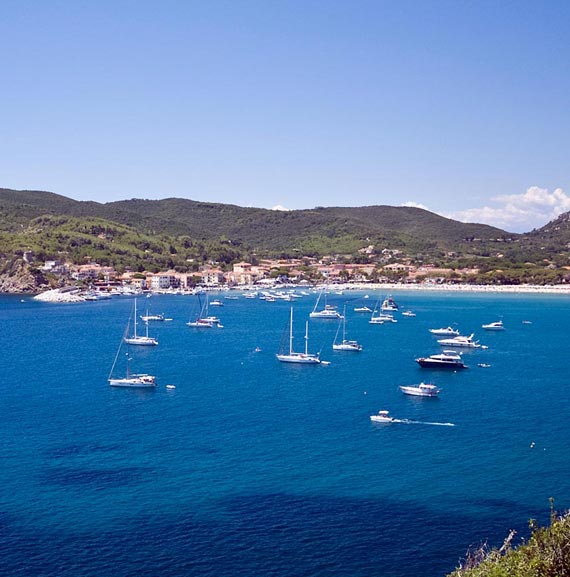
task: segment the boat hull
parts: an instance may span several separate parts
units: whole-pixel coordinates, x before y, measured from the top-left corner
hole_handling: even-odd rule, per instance
[[[300,353],[295,353],[291,354],[277,354],[276,356],[279,361],[288,363],[305,364],[320,364],[321,361],[317,356]]]
[[[423,368],[446,369],[453,369],[451,370],[460,369],[464,369],[468,368],[461,362],[443,361],[438,361],[430,359],[419,358],[415,361]]]
[[[131,345],[146,346],[154,346],[158,345],[158,341],[151,337],[134,337],[132,338],[124,338],[124,342]]]

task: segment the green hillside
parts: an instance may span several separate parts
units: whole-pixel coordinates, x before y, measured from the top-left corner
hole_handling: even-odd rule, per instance
[[[35,218],[45,215],[64,216],[79,218],[97,218],[130,227],[144,235],[166,235],[173,238],[187,237],[198,242],[221,242],[230,244],[243,252],[252,251],[265,255],[295,254],[320,255],[334,253],[354,253],[364,246],[372,244],[405,252],[429,252],[456,250],[477,254],[485,251],[488,243],[513,236],[499,229],[485,225],[460,223],[418,208],[381,206],[350,208],[322,208],[284,212],[172,198],[161,200],[148,200],[136,199],[103,204],[77,201],[49,192],[0,190],[0,230],[8,232],[20,231]]]

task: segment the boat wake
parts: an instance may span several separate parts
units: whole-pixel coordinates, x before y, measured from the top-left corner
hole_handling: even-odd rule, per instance
[[[442,426],[448,426],[452,427],[456,425],[454,423],[446,422],[432,422],[418,421],[406,419],[395,419],[391,422],[394,422],[406,424],[419,424],[423,425]]]

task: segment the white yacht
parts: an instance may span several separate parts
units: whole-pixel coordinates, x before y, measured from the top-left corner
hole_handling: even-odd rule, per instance
[[[385,423],[392,423],[397,421],[394,418],[389,415],[389,411],[387,410],[380,410],[377,415],[372,415],[370,416],[370,420],[374,422]]]
[[[366,306],[362,306],[364,307],[356,307],[353,309],[355,313],[356,312],[362,313],[373,312],[371,311],[373,310]]]
[[[278,353],[276,356],[279,361],[283,362],[305,364],[320,364],[321,362],[318,354],[310,354],[308,351],[308,322],[306,322],[305,341],[305,352],[293,352],[293,308],[291,307],[289,327],[289,348],[288,352],[282,353]]]
[[[140,388],[156,388],[156,379],[154,376],[146,374],[134,374],[127,372],[126,376],[122,378],[109,378],[108,381],[110,386],[117,387]]]
[[[381,308],[382,311],[386,311],[393,312],[398,311],[399,307],[391,295],[388,295],[384,300],[382,303]]]
[[[505,330],[502,320],[482,325],[482,328],[486,330],[493,331],[498,331]]]
[[[434,335],[439,336],[451,336],[451,337],[460,335],[459,331],[448,326],[448,327],[444,328],[434,329],[429,329],[429,332]]]
[[[153,314],[155,315],[148,314],[148,310],[146,315],[142,315],[140,316],[141,320],[145,322],[154,321],[165,321],[165,319],[164,314]]]
[[[464,369],[468,367],[463,362],[461,355],[454,351],[444,350],[442,353],[429,356],[430,357],[421,357],[416,359],[416,361],[421,367],[426,368],[457,369]]]
[[[445,346],[459,347],[474,348],[481,348],[481,346],[478,342],[474,340],[474,333],[469,336],[456,336],[452,338],[446,339],[440,339],[437,341],[440,345]]]
[[[339,323],[333,344],[332,346],[333,350],[344,351],[362,351],[362,346],[355,340],[346,340],[346,309],[343,310],[343,315]],[[338,338],[342,326],[342,340],[339,341]]]
[[[440,390],[435,385],[421,382],[419,385],[403,386],[399,387],[401,391],[405,394],[413,396],[430,397],[435,397],[439,394]]]
[[[338,312],[334,306],[326,304],[326,294],[325,297],[325,305],[323,309],[317,310],[323,292],[321,291],[318,297],[313,310],[309,315],[310,318],[333,319],[341,319],[342,315]]]
[[[143,336],[137,334],[137,302],[134,298],[134,331],[132,336],[124,336],[124,342],[131,345],[152,346],[158,345],[158,341],[154,338],[149,336],[148,331],[148,322],[145,322],[146,330],[146,334]]]

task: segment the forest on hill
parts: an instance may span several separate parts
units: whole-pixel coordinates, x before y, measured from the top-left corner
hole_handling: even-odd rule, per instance
[[[79,264],[89,258],[101,264],[113,266],[118,269],[190,271],[209,261],[228,266],[240,260],[252,262],[262,258],[334,257],[344,262],[379,263],[382,250],[392,251],[411,264],[430,264],[460,269],[475,267],[503,282],[557,282],[565,277],[569,263],[570,229],[568,213],[532,233],[517,235],[488,225],[458,222],[419,208],[386,206],[334,207],[289,211],[278,211],[173,198],[158,200],[133,199],[107,203],[74,200],[51,192],[0,189],[0,254],[5,262],[31,250],[38,261],[60,258]],[[366,255],[364,249],[371,246],[375,248]]]

